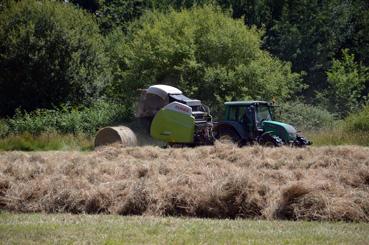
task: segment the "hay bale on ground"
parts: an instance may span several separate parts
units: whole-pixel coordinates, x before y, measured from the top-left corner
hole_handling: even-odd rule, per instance
[[[129,128],[124,126],[121,126],[117,127],[106,127],[99,130],[95,138],[95,148],[100,146],[113,144],[116,143],[120,144],[123,146],[136,146],[137,144],[137,139],[135,133]]]

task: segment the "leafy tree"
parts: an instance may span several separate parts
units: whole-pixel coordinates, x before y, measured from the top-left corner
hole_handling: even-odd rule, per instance
[[[280,19],[275,21],[275,23],[267,32],[265,47],[278,57],[292,62],[294,71],[302,71],[306,72],[305,81],[310,87],[307,95],[313,95],[316,90],[320,90],[327,87],[326,76],[326,71],[331,65],[331,60],[342,47],[346,41],[351,37],[353,29],[352,21],[353,5],[349,1],[331,0],[325,0],[321,1],[315,0],[286,0],[283,4],[283,9]]]
[[[9,7],[13,2],[13,0],[2,0],[0,3],[0,11],[1,11]]]
[[[355,7],[352,13],[353,17],[352,16],[353,29],[351,38],[346,40],[345,47],[350,49],[355,55],[356,59],[363,62],[367,66],[369,66],[369,1],[363,0],[355,0],[353,4]]]
[[[0,65],[1,69],[0,78],[0,115],[8,115],[13,114],[16,108],[21,107],[26,110],[32,110],[36,108],[48,108],[63,103],[78,104],[82,103],[87,104],[99,96],[109,77],[106,66],[106,59],[103,51],[103,39],[98,33],[98,28],[93,18],[83,11],[62,3],[46,1],[24,0],[13,4],[0,14]]]
[[[99,25],[103,33],[107,33],[113,29],[117,27],[121,29],[126,30],[129,23],[138,18],[147,10],[152,8],[152,0],[105,0],[101,5],[101,6],[97,13]]]
[[[92,13],[94,13],[101,7],[102,3],[103,0],[72,0],[68,1],[78,6],[79,7],[84,9]]]
[[[272,23],[275,16],[277,14],[281,11],[280,6],[284,6],[279,1],[261,0],[217,0],[216,3],[220,5],[224,9],[231,9],[233,18],[245,18],[245,23],[249,26],[255,25],[259,27],[265,26],[269,27]]]
[[[328,81],[331,86],[328,93],[331,101],[331,108],[342,116],[346,116],[352,111],[356,111],[362,107],[368,99],[369,85],[369,68],[355,62],[355,58],[354,54],[350,54],[348,50],[344,49],[342,52],[342,60],[333,59],[333,64],[331,69],[327,71]]]
[[[290,64],[281,62],[260,49],[261,37],[262,33],[256,29],[245,27],[242,21],[234,20],[217,9],[207,6],[202,8],[195,8],[178,12],[172,10],[168,14],[154,13],[145,15],[139,22],[140,28],[135,29],[128,41],[121,44],[119,50],[124,54],[116,61],[121,72],[115,74],[115,82],[113,91],[122,95],[122,99],[130,101],[137,94],[132,92],[139,88],[143,88],[149,85],[159,83],[177,86],[190,96],[201,99],[213,107],[218,106],[226,100],[245,99],[270,99],[275,96],[281,99],[287,98],[300,87],[299,80],[299,75],[290,71]]]
[[[163,11],[164,12],[172,8],[179,10],[183,8],[190,8],[197,5],[202,5],[210,2],[213,0],[100,0],[99,7],[97,10],[95,10],[100,27],[103,33],[107,33],[117,28],[127,31],[127,29],[131,22],[136,20],[140,18],[146,11],[155,10]],[[95,2],[98,0],[91,0]],[[79,0],[73,0],[76,1],[81,1]]]

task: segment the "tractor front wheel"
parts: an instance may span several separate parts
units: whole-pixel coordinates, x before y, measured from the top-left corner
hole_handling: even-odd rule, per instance
[[[258,140],[258,143],[263,146],[270,147],[279,147],[283,145],[283,143],[282,139],[277,136],[274,136],[269,134],[265,134],[265,135],[260,136]]]

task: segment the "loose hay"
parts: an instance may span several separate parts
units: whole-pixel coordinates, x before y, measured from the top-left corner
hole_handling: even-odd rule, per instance
[[[34,153],[8,152],[0,154],[0,209],[21,212],[41,212],[98,213],[111,213],[125,215],[163,215],[220,218],[247,218],[300,220],[369,221],[369,148],[351,146],[311,148],[304,149],[248,147],[238,148],[232,145],[215,144],[215,146],[175,149],[162,149],[158,147],[134,147],[128,148],[106,147],[90,153],[68,152],[50,152]]]

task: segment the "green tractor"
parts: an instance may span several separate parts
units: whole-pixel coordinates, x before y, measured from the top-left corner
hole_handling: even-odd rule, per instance
[[[234,101],[225,103],[225,116],[224,120],[216,123],[214,123],[213,132],[216,139],[223,140],[230,140],[241,146],[246,145],[250,145],[257,143],[261,145],[279,147],[277,146],[288,145],[300,147],[313,144],[310,141],[306,140],[303,136],[299,135],[294,127],[288,124],[276,121],[274,121],[273,110],[273,104],[265,101]]]

